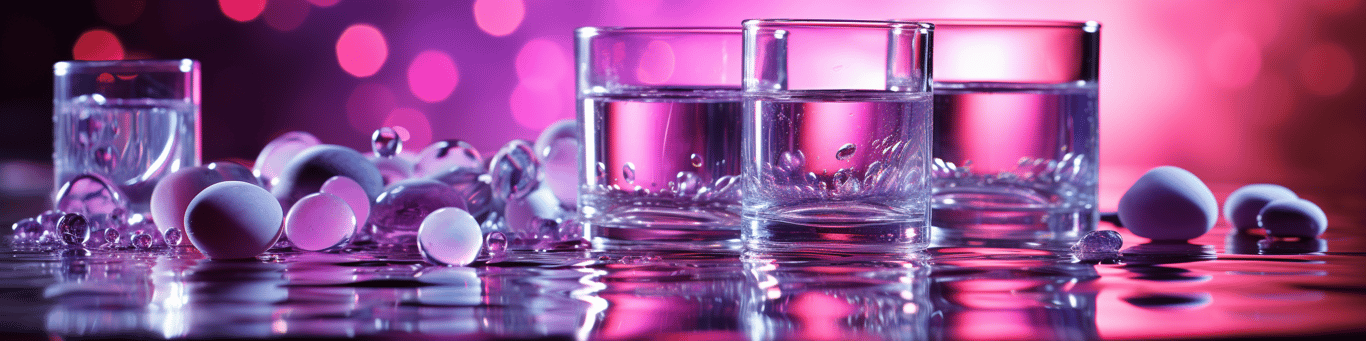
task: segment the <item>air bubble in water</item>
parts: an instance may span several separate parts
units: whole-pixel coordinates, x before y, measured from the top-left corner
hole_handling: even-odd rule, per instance
[[[106,146],[95,149],[94,153],[93,157],[95,164],[106,172],[112,171],[115,166],[116,166],[118,157],[116,152],[112,146]]]
[[[677,188],[680,195],[685,195],[690,194],[698,190],[699,177],[694,172],[682,171],[676,174]]]
[[[394,156],[402,151],[402,141],[397,131],[391,127],[382,127],[373,132],[372,137],[372,152],[378,157],[388,158]]]
[[[635,168],[634,164],[630,162],[626,162],[623,166],[623,176],[625,180],[629,183],[634,183],[635,179]]]
[[[804,154],[799,150],[794,151],[786,151],[781,154],[781,167],[785,168],[788,171],[798,171],[805,164]]]
[[[690,158],[691,164],[695,167],[699,168],[703,166],[703,160],[698,154],[694,153],[690,155]]]
[[[856,145],[852,143],[846,143],[837,150],[835,155],[837,160],[847,160],[852,157],[856,150]]]

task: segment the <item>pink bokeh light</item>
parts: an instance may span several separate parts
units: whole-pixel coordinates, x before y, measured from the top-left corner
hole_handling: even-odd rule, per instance
[[[415,109],[409,108],[399,108],[393,110],[384,121],[383,126],[394,127],[400,134],[400,138],[408,148],[404,149],[420,150],[432,142],[432,126],[424,113]],[[407,139],[402,138],[406,130]],[[397,126],[403,128],[398,130]]]
[[[380,127],[387,115],[397,107],[397,101],[393,92],[383,84],[375,83],[364,83],[356,87],[347,98],[345,105],[346,116],[348,122],[355,132],[368,133]]]
[[[567,80],[572,75],[574,68],[573,62],[566,48],[557,43],[551,38],[536,38],[526,42],[517,54],[514,63],[518,79],[523,82],[553,82]]]
[[[669,81],[674,72],[675,62],[675,57],[673,48],[667,42],[655,40],[647,44],[646,49],[642,54],[640,62],[636,69],[637,78],[642,82],[648,84],[661,84]]]
[[[324,8],[333,6],[340,2],[340,0],[306,0],[315,6]]]
[[[432,103],[445,100],[457,86],[459,78],[458,68],[448,53],[436,50],[426,50],[414,58],[407,71],[407,81],[410,89],[414,96],[425,102]]]
[[[1350,53],[1339,44],[1328,42],[1322,42],[1312,46],[1305,51],[1299,61],[1300,83],[1305,90],[1315,95],[1322,96],[1331,96],[1339,94],[1346,90],[1354,81],[1356,70],[1356,65]]]
[[[473,11],[475,22],[481,30],[495,37],[507,36],[516,30],[521,23],[525,15],[525,7],[522,0],[474,0],[473,5]]]
[[[265,9],[267,4],[267,0],[219,0],[218,4],[224,15],[233,20],[241,22],[246,22],[256,19]]]
[[[516,123],[521,126],[535,131],[539,131],[555,121],[560,119],[572,117],[572,98],[569,94],[572,88],[556,86],[552,84],[534,83],[522,83],[513,89],[508,100],[510,110]]]
[[[302,25],[309,14],[311,6],[303,0],[270,0],[263,14],[264,20],[268,26],[284,32],[293,31]]]
[[[1212,82],[1217,86],[1228,88],[1243,88],[1248,86],[1258,77],[1262,61],[1259,48],[1255,40],[1248,35],[1239,33],[1227,33],[1220,36],[1209,46],[1205,61],[1205,69]]]
[[[336,51],[338,61],[343,70],[356,77],[362,78],[372,76],[381,68],[388,56],[388,46],[384,37],[379,29],[369,24],[353,24],[346,29],[337,40]]]
[[[77,60],[119,60],[124,58],[124,49],[118,37],[108,30],[102,29],[93,29],[82,33],[73,46],[72,51],[73,58]]]
[[[573,64],[567,49],[547,38],[537,38],[529,41],[521,48],[515,59],[514,65],[519,82],[509,96],[509,107],[515,122],[523,127],[538,131],[556,120],[573,117]]]

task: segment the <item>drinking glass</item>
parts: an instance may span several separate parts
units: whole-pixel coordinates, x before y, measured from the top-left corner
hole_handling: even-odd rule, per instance
[[[937,26],[934,47],[934,123],[936,139],[933,168],[935,242],[958,243],[966,240],[1019,241],[1034,243],[1070,243],[1095,228],[1097,217],[1098,160],[1098,89],[1099,23],[1089,22],[1009,21],[994,20],[930,20]]]
[[[739,176],[741,96],[741,31],[737,28],[644,28],[586,27],[576,30],[576,54],[579,128],[583,137],[579,173],[579,218],[597,247],[609,248],[664,247],[696,248],[731,248],[739,246]]]
[[[152,191],[159,179],[183,167],[192,167],[200,164],[200,69],[198,61],[189,59],[173,60],[89,61],[63,61],[54,64],[54,159],[55,189],[81,174],[96,173],[114,182],[127,196],[130,213],[146,213]]]
[[[933,25],[918,22],[805,20],[744,20],[745,36],[743,166],[744,190],[743,235],[747,250],[766,253],[791,251],[877,253],[906,252],[927,246],[930,216],[928,172],[931,149],[930,41]]]

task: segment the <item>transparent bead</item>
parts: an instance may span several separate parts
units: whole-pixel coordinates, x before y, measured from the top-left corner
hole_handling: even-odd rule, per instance
[[[506,145],[491,159],[489,173],[492,177],[495,193],[501,198],[519,198],[526,195],[538,187],[541,180],[541,165],[535,155],[533,147],[521,140],[513,140]]]
[[[383,242],[396,242],[398,238],[416,233],[420,225],[427,215],[439,209],[448,207],[465,208],[465,202],[460,192],[448,185],[434,180],[420,179],[412,179],[393,184],[378,196],[372,206],[370,222],[376,226],[376,240]]]
[[[508,244],[506,236],[501,232],[494,231],[487,234],[485,238],[485,249],[491,257],[497,257],[502,255],[506,252],[507,244]]]
[[[142,231],[137,231],[132,234],[131,238],[131,245],[135,248],[141,250],[146,250],[152,248],[153,243],[155,239],[152,235],[145,233]]]
[[[481,155],[473,146],[466,142],[460,140],[450,139],[436,142],[428,146],[418,153],[418,158],[414,166],[414,173],[418,176],[428,176],[447,171],[453,168],[472,168],[479,169],[483,168]]]
[[[65,215],[65,212],[54,210],[47,210],[36,217],[37,221],[42,224],[44,231],[56,231],[56,223],[61,217]]]
[[[372,150],[375,156],[383,158],[387,158],[392,157],[402,151],[402,139],[396,130],[391,127],[382,127],[373,132],[372,137]]]
[[[578,175],[577,167],[579,148],[578,125],[576,120],[561,120],[550,125],[540,135],[535,144],[536,157],[540,160],[543,167],[544,181],[552,190],[556,196],[566,208],[571,208],[576,206],[577,197]],[[700,164],[700,157],[697,157],[697,163]]]
[[[461,193],[465,201],[467,210],[481,225],[489,221],[495,212],[501,212],[504,208],[504,200],[500,200],[495,194],[491,182],[491,177],[483,173],[480,169],[459,167],[446,170],[429,178],[442,182],[454,188]]]
[[[36,244],[45,231],[41,223],[33,218],[27,218],[17,222],[12,225],[13,243],[23,245]]]
[[[180,246],[183,240],[182,236],[183,236],[181,229],[173,227],[168,229],[164,233],[164,242],[169,246]]]
[[[55,205],[57,210],[69,213],[79,213],[87,215],[102,215],[114,213],[118,211],[126,212],[128,208],[128,203],[125,195],[115,184],[107,178],[98,174],[86,173],[77,176],[63,185],[56,194]]]
[[[267,144],[258,155],[251,171],[267,189],[273,187],[277,181],[276,179],[286,167],[289,161],[305,149],[321,144],[320,140],[307,132],[299,131],[292,131],[279,136]]]
[[[484,244],[483,236],[480,232],[480,227],[473,217],[462,209],[456,208],[444,208],[431,213],[423,220],[417,235],[417,242],[420,253],[429,261],[436,264],[462,266],[472,263]]]
[[[1099,230],[1090,232],[1085,235],[1072,246],[1072,251],[1080,253],[1115,253],[1119,251],[1123,243],[1123,240],[1120,234],[1111,230]]]
[[[59,231],[63,242],[67,245],[72,246],[79,246],[85,243],[90,237],[90,229],[89,224],[86,218],[80,214],[76,213],[67,213],[57,221],[57,231]]]
[[[240,181],[250,183],[258,186],[262,185],[261,181],[254,175],[252,170],[240,164],[233,162],[219,161],[208,164],[204,167],[215,172],[221,177],[221,181]]]

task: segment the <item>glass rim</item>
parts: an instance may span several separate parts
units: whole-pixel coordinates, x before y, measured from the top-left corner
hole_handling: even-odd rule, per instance
[[[145,59],[123,60],[75,60],[59,61],[53,64],[54,74],[60,76],[72,72],[78,72],[89,69],[97,69],[103,72],[139,72],[152,71],[181,72],[188,73],[197,69],[200,62],[194,59],[185,58],[181,59]]]
[[[867,20],[845,19],[747,19],[742,21],[742,25],[746,30],[761,27],[790,27],[813,28],[840,28],[863,29],[905,29],[909,28],[918,29],[933,30],[934,26],[933,22],[901,20]]]
[[[968,19],[964,18],[952,19],[944,19],[919,18],[915,19],[903,19],[932,23],[938,27],[993,27],[1016,28],[1066,28],[1095,29],[1101,26],[1100,22],[1092,20],[1084,21],[1054,20],[1012,19]]]
[[[606,33],[613,34],[639,34],[643,35],[658,34],[739,34],[743,33],[743,29],[739,27],[707,26],[702,26],[690,27],[686,26],[666,27],[637,27],[615,26],[586,26],[575,29],[575,36],[593,36]]]

